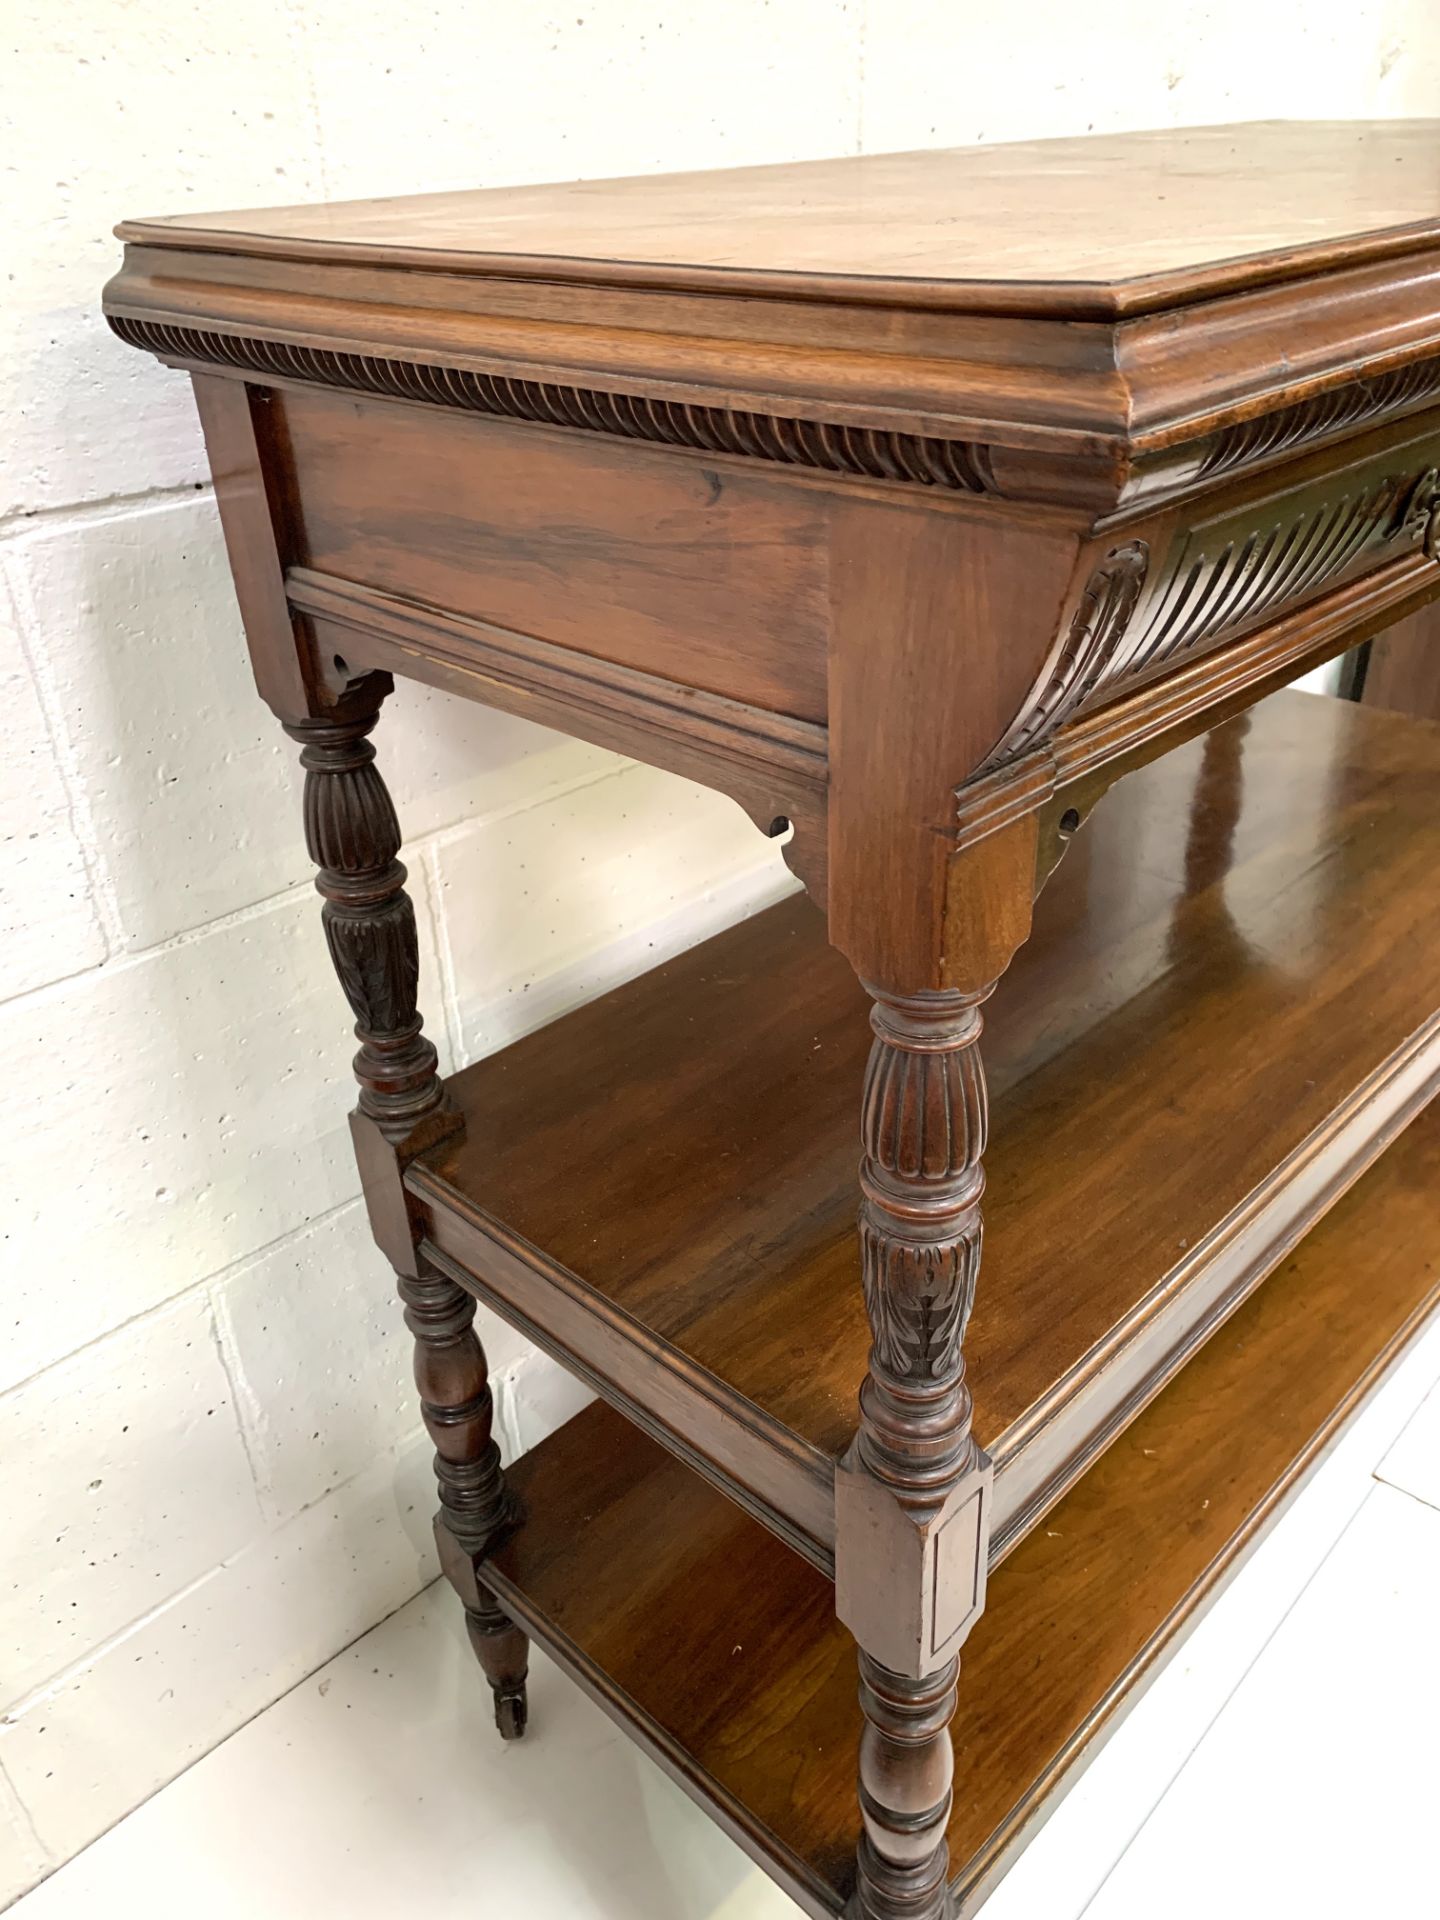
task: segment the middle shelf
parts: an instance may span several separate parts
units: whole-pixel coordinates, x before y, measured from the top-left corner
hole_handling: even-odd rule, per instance
[[[1440,728],[1330,700],[1288,692],[1120,783],[1079,835],[1038,905],[1035,929],[989,1006],[984,1053],[992,1094],[984,1263],[966,1348],[978,1438],[996,1462],[994,1559],[1006,1552],[1431,1095],[1440,1079],[1440,906],[1430,882],[1440,851],[1435,795]],[[414,1161],[407,1175],[432,1258],[822,1568],[832,1561],[834,1466],[850,1443],[869,1344],[855,1232],[859,1094],[869,1040],[868,1001],[809,901],[799,897],[762,913],[452,1078],[467,1132]]]

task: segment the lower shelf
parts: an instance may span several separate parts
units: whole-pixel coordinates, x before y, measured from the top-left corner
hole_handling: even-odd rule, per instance
[[[1440,1105],[1424,1112],[1291,1257],[1188,1365],[992,1577],[986,1613],[963,1652],[950,1855],[962,1914],[975,1909],[1117,1719],[1440,1299]],[[850,1892],[857,1827],[855,1784],[859,1716],[853,1643],[834,1619],[832,1587],[814,1568],[612,1410],[597,1403],[519,1462],[511,1475],[527,1519],[491,1562],[487,1578],[535,1636],[813,1916],[838,1913]]]
[[[993,1558],[1009,1551],[1083,1469],[1440,1087],[1440,1026],[1432,955],[1440,946],[1440,825],[1434,809],[1440,728],[1288,691],[1121,782],[1079,834],[1038,903],[1035,930],[986,1008],[985,1058],[994,1102],[986,1163],[984,1262],[966,1342],[976,1435],[995,1465]],[[834,1565],[836,1463],[851,1445],[870,1344],[856,1231],[859,1100],[871,1037],[868,998],[809,900],[785,901],[464,1070],[448,1082],[466,1129],[413,1160],[405,1178],[430,1258],[827,1571]]]

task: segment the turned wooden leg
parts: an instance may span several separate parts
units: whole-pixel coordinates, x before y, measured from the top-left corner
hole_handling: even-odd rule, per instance
[[[499,1452],[493,1438],[493,1408],[483,1347],[474,1331],[475,1301],[452,1281],[428,1268],[415,1277],[401,1276],[399,1283],[407,1323],[415,1337],[415,1378],[426,1428],[436,1447],[435,1466],[441,1505],[436,1527],[458,1545],[472,1569],[517,1517],[502,1474]],[[494,1694],[496,1724],[504,1739],[520,1738],[526,1723],[526,1640],[484,1588],[467,1580],[457,1584],[465,1601],[469,1638]],[[442,1558],[450,1568],[442,1539]]]
[[[476,1582],[480,1605],[465,1608],[470,1642],[494,1692],[497,1725],[505,1739],[518,1739],[525,1732],[528,1711],[526,1685],[528,1669],[528,1637],[512,1622],[483,1583]]]
[[[856,1442],[837,1479],[837,1610],[860,1644],[862,1731],[858,1787],[862,1823],[854,1911],[866,1920],[946,1920],[951,1911],[947,1841],[953,1762],[948,1726],[956,1704],[959,1647],[983,1608],[991,1473],[973,1438],[962,1347],[979,1269],[986,1099],[978,1048],[984,994],[929,993],[901,998],[872,990],[874,1038],[863,1091],[860,1231],[863,1282],[873,1341]]]
[[[896,1675],[860,1650],[860,1700],[865,1719],[860,1748],[859,1791],[863,1829],[858,1852],[858,1912],[865,1916],[916,1916],[916,1920],[948,1915],[948,1850],[944,1838],[952,1800],[953,1756],[948,1728],[956,1707],[959,1660],[954,1657],[936,1673],[917,1681]]]
[[[316,865],[328,950],[356,1020],[359,1109],[353,1125],[373,1223],[393,1262],[415,1348],[414,1371],[424,1422],[435,1447],[442,1559],[466,1600],[471,1641],[494,1692],[497,1723],[504,1738],[518,1738],[525,1726],[525,1637],[474,1579],[474,1567],[516,1517],[501,1471],[485,1357],[474,1329],[475,1303],[460,1287],[422,1262],[413,1243],[401,1181],[405,1161],[456,1125],[417,1006],[418,944],[413,907],[405,888],[398,823],[368,737],[378,718],[378,704],[355,718],[294,723],[285,729],[302,744],[306,844]]]

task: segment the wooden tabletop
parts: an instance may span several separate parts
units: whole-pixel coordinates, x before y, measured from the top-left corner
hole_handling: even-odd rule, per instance
[[[1359,122],[1274,122],[840,159],[742,169],[439,194],[128,222],[117,231],[126,239],[296,259],[444,266],[450,272],[575,277],[608,282],[737,290],[782,278],[873,293],[890,283],[934,288],[938,303],[973,308],[989,288],[1030,295],[1049,312],[1064,307],[1068,293],[1088,309],[1097,286],[1122,290],[1117,304],[1130,312],[1231,287],[1267,284],[1346,261],[1400,254],[1440,238],[1440,120]]]

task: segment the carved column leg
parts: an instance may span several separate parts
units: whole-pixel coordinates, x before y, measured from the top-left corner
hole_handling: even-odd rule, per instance
[[[863,1282],[873,1341],[856,1442],[837,1479],[837,1610],[860,1644],[862,1732],[859,1789],[862,1824],[855,1911],[866,1920],[948,1920],[948,1823],[953,1765],[948,1726],[955,1707],[959,1648],[984,1605],[991,1471],[973,1438],[962,1348],[980,1261],[986,1098],[978,1047],[982,994],[930,993],[901,998],[872,990],[874,1039],[863,1090],[860,1231]]]
[[[417,1006],[418,946],[413,906],[405,890],[398,823],[368,737],[378,718],[378,705],[353,719],[315,720],[286,726],[302,747],[306,844],[317,866],[327,947],[356,1020],[359,1109],[354,1126],[373,1222],[393,1262],[415,1348],[414,1370],[424,1422],[434,1444],[440,1507],[437,1528],[446,1568],[466,1599],[470,1637],[495,1695],[497,1723],[504,1738],[518,1738],[525,1726],[525,1638],[476,1579],[474,1565],[515,1517],[492,1434],[493,1414],[484,1353],[474,1331],[475,1303],[462,1289],[418,1259],[400,1182],[405,1161],[456,1125]]]

